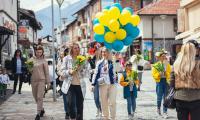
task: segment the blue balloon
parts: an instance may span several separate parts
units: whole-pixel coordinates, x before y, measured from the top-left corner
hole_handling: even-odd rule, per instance
[[[117,7],[120,11],[121,12],[122,12],[122,8],[123,9],[121,5],[119,4],[121,3],[115,3],[111,6],[113,7]]]
[[[111,6],[107,6],[103,9],[105,9],[109,10]]]
[[[138,27],[131,25],[133,24],[127,23],[129,24],[125,25],[124,29],[125,29],[129,36],[133,37],[134,38],[135,38],[139,35],[140,31]]]
[[[133,13],[133,9],[129,7],[125,7],[124,9],[129,11],[129,13],[130,11],[132,15]]]
[[[104,41],[104,45],[108,50],[112,50],[112,44],[110,43],[108,43]]]
[[[104,35],[102,35],[94,34],[94,38],[96,41],[101,43],[104,42]]]
[[[138,27],[134,27],[134,28],[131,34],[130,33],[131,37],[135,38],[138,37],[139,33],[140,35],[140,31]]]
[[[130,37],[132,36],[127,36],[123,41],[124,45],[129,46],[127,45],[131,45],[134,39],[135,38]]]
[[[122,41],[118,40],[116,40],[116,41],[112,43],[112,46],[115,51],[121,51],[123,49],[124,45],[124,43]]]
[[[99,20],[96,18],[92,21],[94,26],[96,24],[99,23]]]

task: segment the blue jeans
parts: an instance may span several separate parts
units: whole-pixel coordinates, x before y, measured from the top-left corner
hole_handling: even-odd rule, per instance
[[[131,109],[132,107],[132,111],[135,112],[136,106],[136,98],[134,94],[133,96],[133,92],[131,92],[131,96],[126,98],[127,100],[127,106],[128,114],[131,114]]]
[[[168,88],[168,83],[166,82],[166,78],[161,78],[160,82],[156,83],[156,87],[157,99],[157,108],[160,109],[162,100],[163,99],[166,97]],[[167,112],[167,108],[165,107],[163,107],[163,112],[166,113]]]
[[[67,104],[67,94],[66,94],[62,92],[63,98],[64,107],[65,113],[68,113],[67,107],[68,109]]]
[[[94,87],[94,96],[95,104],[98,110],[99,109],[101,112],[101,106],[99,96],[99,85],[97,83]]]

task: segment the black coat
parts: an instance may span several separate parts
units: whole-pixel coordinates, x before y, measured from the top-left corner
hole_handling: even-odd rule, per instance
[[[12,73],[16,73],[17,64],[17,60],[14,56],[14,58],[12,58],[11,66],[12,65],[11,67]],[[22,66],[21,71],[22,69],[22,73],[24,73],[28,70],[26,70],[25,60],[22,56],[21,58]]]

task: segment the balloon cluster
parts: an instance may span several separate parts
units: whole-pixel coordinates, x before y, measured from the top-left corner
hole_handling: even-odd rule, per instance
[[[106,48],[111,50],[114,49],[115,51],[119,51],[123,49],[124,45],[127,46],[131,45],[132,43],[136,38],[139,35],[140,31],[138,27],[137,27],[140,22],[140,17],[137,15],[133,14],[133,10],[129,7],[127,7],[123,9],[119,3],[115,3],[114,5],[108,6],[101,11],[103,12],[98,12],[96,15],[95,19],[93,21],[93,29],[95,33],[94,35],[94,39],[98,42],[100,43],[104,43],[104,44]]]

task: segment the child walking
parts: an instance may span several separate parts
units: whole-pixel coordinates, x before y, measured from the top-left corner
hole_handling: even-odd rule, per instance
[[[127,105],[128,115],[129,119],[133,119],[136,108],[136,104],[137,92],[137,88],[136,84],[137,86],[139,82],[138,80],[138,76],[136,71],[132,70],[132,64],[131,62],[127,62],[125,66],[125,72],[124,70],[120,79],[120,85],[123,86],[123,94],[125,99],[127,99]]]
[[[9,76],[6,74],[6,69],[0,69],[0,94],[1,98],[6,99],[6,96],[7,86],[10,82]]]

